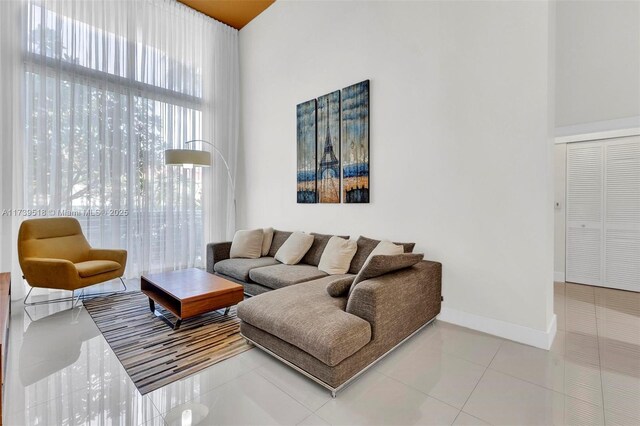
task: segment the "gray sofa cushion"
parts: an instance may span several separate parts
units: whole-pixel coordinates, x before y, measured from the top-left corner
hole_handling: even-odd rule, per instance
[[[311,233],[314,237],[314,241],[311,247],[307,252],[301,261],[301,263],[311,265],[318,266],[322,255],[327,244],[329,240],[333,235],[321,234],[315,233]],[[339,237],[347,240],[351,237],[347,236],[339,236]]]
[[[276,264],[278,265],[268,266],[252,270],[249,274],[251,280],[262,285],[273,289],[277,289],[327,276],[328,274],[320,270],[315,266],[299,264],[294,265]]]
[[[278,250],[284,243],[289,237],[293,233],[287,231],[273,230],[273,236],[270,248],[268,254],[269,257],[274,257]]]
[[[357,241],[357,251],[351,263],[349,273],[354,274],[358,274],[370,254],[380,242],[380,240],[371,239],[363,236],[360,236]],[[415,243],[399,243],[395,242],[393,244],[402,245],[404,249],[404,253],[412,253]]]
[[[214,271],[220,274],[226,275],[245,282],[249,281],[250,277],[249,273],[253,269],[278,264],[278,262],[272,257],[263,257],[255,259],[244,259],[240,258],[223,260],[214,264]]]
[[[334,366],[355,353],[371,341],[371,328],[369,322],[345,312],[346,298],[332,298],[326,292],[326,285],[338,276],[331,276],[266,293],[244,301],[238,305],[237,314],[241,320],[259,329],[271,334],[308,353],[328,366]]]

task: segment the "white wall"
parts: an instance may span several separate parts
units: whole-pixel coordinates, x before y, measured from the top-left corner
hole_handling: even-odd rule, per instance
[[[556,135],[562,136],[634,128],[640,128],[640,1],[616,1],[612,0],[590,1],[576,1],[562,0],[557,3],[556,42]],[[556,280],[563,276],[565,271],[565,188],[566,146],[558,146],[556,150],[555,185],[556,200],[563,201],[562,209],[555,211],[555,260]]]
[[[554,268],[556,281],[564,281],[565,277],[565,241],[566,187],[566,144],[557,144],[554,148],[554,174],[555,178],[554,193],[554,199],[557,204],[555,209],[554,220],[554,243],[555,247],[554,252]]]
[[[550,5],[545,2],[312,2],[279,0],[240,32],[241,84],[242,96],[238,194],[239,226],[244,227],[272,226],[283,229],[370,236],[417,243],[416,251],[426,252],[426,258],[443,262],[443,292],[446,319],[539,346],[547,346],[553,327],[553,217],[551,121],[549,98],[553,87],[549,39]],[[371,205],[296,205],[296,104],[365,79],[371,79]]]
[[[570,1],[564,0],[557,3],[557,49],[556,53],[557,69],[556,76],[557,80],[556,99],[557,106],[556,123],[557,127],[575,126],[581,124],[598,123],[605,124],[611,121],[617,126],[624,126],[625,121],[638,123],[640,116],[640,1],[615,1],[611,0],[591,1]],[[609,130],[606,128],[595,128],[590,131]]]

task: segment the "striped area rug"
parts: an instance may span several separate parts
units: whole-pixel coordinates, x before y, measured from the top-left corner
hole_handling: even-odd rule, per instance
[[[84,306],[115,353],[141,394],[145,394],[247,350],[251,347],[240,334],[240,321],[236,316],[234,306],[226,316],[216,311],[183,321],[179,330],[175,331],[149,310],[148,298],[142,292],[132,292],[84,301]],[[156,309],[163,309],[156,303]]]

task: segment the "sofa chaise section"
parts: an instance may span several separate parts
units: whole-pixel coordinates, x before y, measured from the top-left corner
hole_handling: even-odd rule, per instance
[[[264,294],[259,297],[249,299],[238,306],[238,314],[245,322],[292,344],[330,366],[336,365],[359,350],[371,340],[371,327],[368,321],[345,311],[347,297],[337,298],[327,297],[326,285],[340,276],[332,276],[300,284]]]
[[[337,276],[328,277],[280,289],[240,303],[238,307],[238,317],[242,320],[241,333],[249,340],[303,372],[331,390],[333,395],[361,372],[419,329],[433,320],[440,311],[441,301],[441,263],[422,261],[411,267],[358,283],[349,296],[333,298],[326,293],[326,284]],[[358,348],[366,338],[366,329],[360,320],[366,321],[370,328],[370,340]]]

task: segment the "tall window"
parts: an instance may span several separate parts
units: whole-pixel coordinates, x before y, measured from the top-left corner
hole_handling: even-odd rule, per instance
[[[74,215],[80,221],[91,244],[100,247],[120,247],[129,250],[128,274],[203,265],[202,170],[164,167],[164,150],[169,147],[177,147],[187,140],[200,138],[202,130],[203,90],[201,56],[185,37],[177,37],[172,31],[186,30],[188,17],[180,20],[169,10],[151,10],[147,2],[27,2],[24,42],[25,81],[25,203],[28,208],[47,210],[48,215]],[[173,19],[173,27],[165,25]],[[158,15],[166,22],[158,22]]]

